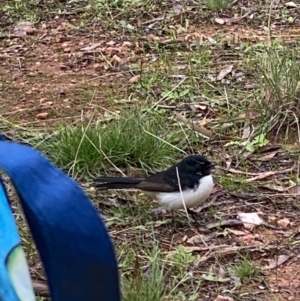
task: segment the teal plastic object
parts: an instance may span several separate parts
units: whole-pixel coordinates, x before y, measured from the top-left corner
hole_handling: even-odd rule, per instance
[[[35,296],[33,290],[27,263],[24,252],[20,244],[20,239],[13,215],[12,214],[3,184],[0,181],[0,300],[17,301],[31,301],[35,300]]]

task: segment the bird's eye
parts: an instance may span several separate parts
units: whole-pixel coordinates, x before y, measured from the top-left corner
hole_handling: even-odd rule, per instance
[[[198,162],[197,161],[196,166],[200,168],[201,167],[205,164],[202,162]]]

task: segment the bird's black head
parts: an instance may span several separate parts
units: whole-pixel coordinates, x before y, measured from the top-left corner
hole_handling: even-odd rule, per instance
[[[178,163],[178,169],[182,171],[197,175],[201,178],[202,177],[210,174],[210,170],[216,165],[214,162],[211,162],[203,156],[199,155],[192,155],[185,157],[182,161]]]
[[[177,164],[172,166],[168,169],[162,173],[164,181],[174,187],[178,190],[179,189],[178,182],[178,178],[179,178],[182,189],[189,188],[193,188],[198,187],[200,179],[206,176],[210,176],[210,171],[216,164],[213,162],[211,162],[204,157],[200,155],[189,155]]]

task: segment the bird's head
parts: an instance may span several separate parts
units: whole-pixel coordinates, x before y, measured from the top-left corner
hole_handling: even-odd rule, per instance
[[[186,157],[178,164],[179,169],[183,169],[190,173],[199,175],[200,176],[205,176],[210,174],[210,170],[216,165],[216,163],[210,161],[203,156],[199,155],[191,155]]]

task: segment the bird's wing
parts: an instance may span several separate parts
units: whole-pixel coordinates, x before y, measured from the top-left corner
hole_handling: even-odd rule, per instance
[[[136,188],[147,191],[160,192],[171,192],[178,191],[178,185],[173,181],[168,178],[170,177],[165,177],[165,172],[162,172],[155,174],[147,178],[143,181],[136,185]]]
[[[173,187],[174,187],[175,191],[179,191],[180,189],[184,190],[188,188],[194,188],[199,182],[199,178],[197,175],[190,172],[183,167],[176,164],[168,169],[163,173],[164,181],[166,182]],[[178,182],[178,178],[180,182],[180,187],[178,183]]]

